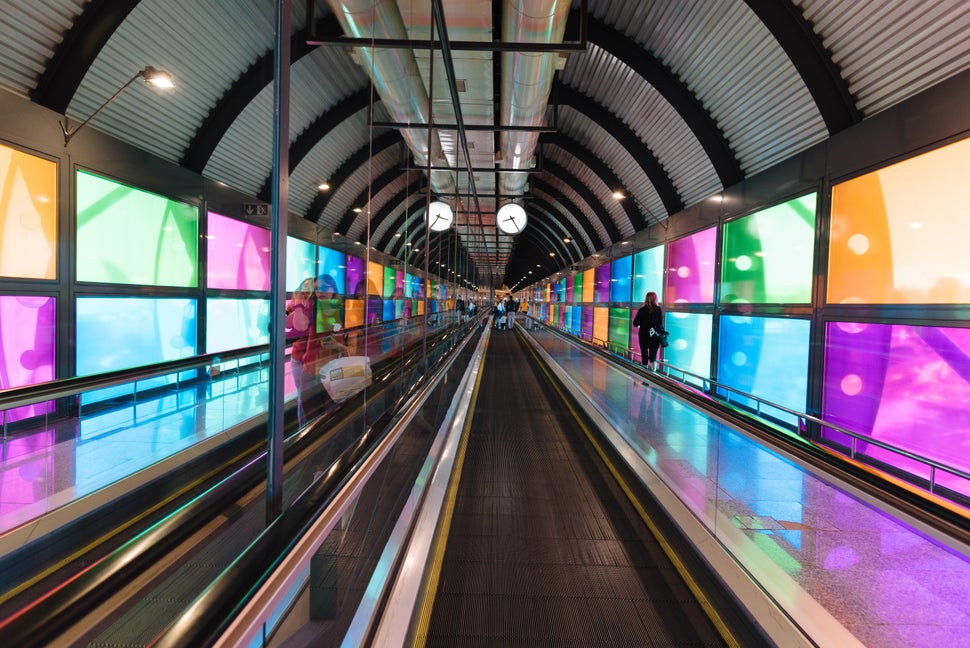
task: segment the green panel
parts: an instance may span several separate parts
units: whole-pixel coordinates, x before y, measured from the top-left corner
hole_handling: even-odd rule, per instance
[[[384,267],[383,282],[383,291],[382,296],[386,298],[391,298],[395,296],[395,294],[397,283],[396,279],[397,275],[397,269],[390,267]]]
[[[140,285],[197,287],[199,226],[198,208],[78,170],[77,177],[77,280],[84,281]]]
[[[630,347],[631,313],[631,308],[613,307],[609,309],[609,329],[608,338],[611,348],[628,351]]]
[[[583,302],[583,273],[579,272],[574,275],[573,296],[572,303],[578,304]]]
[[[727,303],[807,303],[811,302],[812,272],[814,253],[816,194],[813,193],[724,224],[723,240],[721,300]]]

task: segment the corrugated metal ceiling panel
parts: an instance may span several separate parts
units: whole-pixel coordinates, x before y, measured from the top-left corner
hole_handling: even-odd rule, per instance
[[[569,184],[556,177],[546,174],[549,184],[558,190],[569,200],[576,205],[588,220],[600,241],[593,245],[593,249],[599,249],[605,245],[601,242],[609,242],[610,240],[605,228],[599,219],[586,202]],[[537,194],[544,195],[547,202],[554,204],[561,209],[562,213],[571,213],[567,209],[560,204],[547,194],[536,189]]]
[[[863,0],[835,3],[830,0],[796,0],[806,18],[810,20],[839,65],[859,108],[865,116],[870,116],[970,67],[970,2],[963,0]]]
[[[256,0],[225,0],[201,3],[191,0],[165,0],[165,2],[141,2],[116,31],[94,62],[69,107],[69,115],[85,117],[90,114],[136,72],[148,65],[173,71],[177,87],[165,95],[144,89],[124,93],[92,123],[96,126],[134,145],[174,162],[178,161],[205,117],[236,78],[253,62],[273,45],[274,19],[272,4]]]
[[[827,137],[827,131],[809,93],[785,53],[760,21],[742,0],[707,1],[703,0],[660,0],[635,9],[621,0],[593,0],[593,13],[641,43],[670,68],[702,102],[724,133],[746,174],[755,173]],[[774,130],[757,131],[747,128],[751,121],[760,119],[765,123],[784,125]]]
[[[271,172],[273,156],[272,145],[272,120],[273,84],[269,83],[235,121],[214,151],[205,169],[206,175],[252,194],[257,193]],[[345,96],[362,87],[368,82],[356,65],[351,65],[344,50],[337,48],[318,48],[291,67],[290,120],[290,143],[315,120]],[[304,191],[294,196],[295,187],[291,187],[291,196],[308,207],[315,187],[325,178],[311,178],[312,187],[298,187]],[[358,127],[355,122],[351,132],[366,132],[366,121]],[[305,159],[301,166],[309,163],[309,159]],[[359,141],[353,150],[360,146]]]
[[[545,154],[547,158],[555,161],[561,166],[572,173],[578,180],[590,190],[603,205],[623,238],[631,235],[635,232],[627,214],[618,201],[612,197],[613,189],[605,184],[602,179],[591,170],[584,162],[555,146],[547,146],[545,148]]]
[[[45,2],[5,2],[0,15],[0,57],[0,87],[26,98],[33,89],[66,32],[87,3],[83,0],[49,0]]]
[[[352,174],[342,186],[334,189],[334,193],[322,217],[321,224],[331,230],[335,230],[344,216],[356,207],[365,208],[366,204],[353,204],[357,197],[368,188],[369,182],[391,168],[400,164],[402,146],[396,145],[373,157],[369,164],[365,164]]]
[[[654,186],[635,158],[628,153],[618,141],[608,135],[600,126],[583,115],[569,108],[561,108],[560,113],[560,127],[562,132],[581,143],[609,166],[622,182],[624,186],[612,188],[620,189],[637,200],[639,210],[651,221],[662,220],[668,216],[662,201]]]
[[[616,115],[633,130],[661,162],[685,204],[691,204],[721,190],[722,186],[713,165],[697,138],[674,108],[646,81],[623,63],[595,45],[590,45],[587,55],[570,57],[564,73],[563,80],[597,101]]]

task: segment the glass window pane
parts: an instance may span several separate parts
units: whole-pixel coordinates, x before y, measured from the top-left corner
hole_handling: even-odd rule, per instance
[[[0,144],[0,276],[21,278],[56,279],[57,241],[57,166],[54,162],[37,157]]]
[[[670,304],[679,303],[712,303],[714,288],[714,268],[716,237],[716,228],[710,228],[668,243],[667,276],[667,289],[664,302]]]

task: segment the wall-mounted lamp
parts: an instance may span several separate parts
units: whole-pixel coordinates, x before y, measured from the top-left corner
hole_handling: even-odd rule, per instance
[[[167,72],[149,66],[138,72],[86,119],[74,128],[69,128],[66,117],[64,122],[59,122],[63,132],[66,146],[76,133],[80,130],[125,90],[131,84],[140,77],[144,78],[147,83],[159,88],[174,88],[174,82],[172,76]]]

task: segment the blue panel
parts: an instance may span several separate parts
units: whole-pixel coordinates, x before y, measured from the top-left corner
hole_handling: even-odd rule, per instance
[[[711,340],[713,319],[711,315],[674,312],[676,313],[667,313],[664,326],[669,332],[669,347],[662,349],[662,360],[678,368],[704,378],[710,378],[710,366]],[[688,376],[687,381],[692,384],[700,384],[699,379]]]
[[[318,276],[326,275],[332,278],[336,285],[338,294],[347,294],[346,289],[346,255],[340,252],[335,251],[325,247],[318,247]]]
[[[740,316],[725,316],[720,319],[719,338],[718,381],[733,388],[797,411],[805,411],[806,403],[810,324],[809,320]],[[762,411],[788,423],[796,423],[795,417],[772,408],[767,409]],[[751,407],[756,404],[750,399],[732,396],[730,400]]]
[[[631,301],[631,282],[633,262],[633,256],[628,256],[622,258],[613,260],[611,266],[610,301],[615,304],[620,305],[628,305]]]

